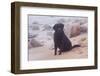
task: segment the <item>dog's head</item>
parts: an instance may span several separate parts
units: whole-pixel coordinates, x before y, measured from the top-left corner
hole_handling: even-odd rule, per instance
[[[65,24],[59,23],[57,24],[55,24],[53,28],[55,31],[63,31],[64,25]]]

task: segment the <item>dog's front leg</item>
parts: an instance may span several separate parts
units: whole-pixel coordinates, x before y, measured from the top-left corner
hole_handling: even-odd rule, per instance
[[[59,55],[61,55],[63,50],[63,45],[61,45],[59,49],[61,49],[59,51]]]
[[[57,55],[57,45],[55,43],[55,50],[54,55]]]

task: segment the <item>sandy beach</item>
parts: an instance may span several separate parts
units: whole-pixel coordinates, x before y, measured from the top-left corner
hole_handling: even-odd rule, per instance
[[[78,36],[77,36],[70,39],[73,45],[77,44],[77,43],[81,45],[81,47],[78,47],[71,50],[63,53],[60,55],[54,55],[54,49],[50,50],[48,47],[44,46],[40,47],[32,48],[28,50],[28,59],[29,61],[36,60],[45,60],[60,59],[74,59],[87,58],[88,56],[88,45],[87,47],[88,43],[86,42],[88,42],[87,38],[87,34],[83,34]]]

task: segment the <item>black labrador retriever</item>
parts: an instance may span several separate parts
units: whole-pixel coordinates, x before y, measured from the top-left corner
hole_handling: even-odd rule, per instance
[[[71,49],[76,47],[80,47],[80,45],[74,45],[73,47],[71,42],[65,34],[63,30],[64,26],[64,24],[60,23],[56,24],[55,24],[53,28],[55,30],[54,35],[54,43],[55,53],[54,53],[56,56],[57,52],[57,48],[59,48],[59,55],[63,52],[71,50]]]

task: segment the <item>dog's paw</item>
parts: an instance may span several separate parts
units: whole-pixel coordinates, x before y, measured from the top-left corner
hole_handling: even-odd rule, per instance
[[[61,53],[63,52],[59,51],[59,55],[61,55]]]

